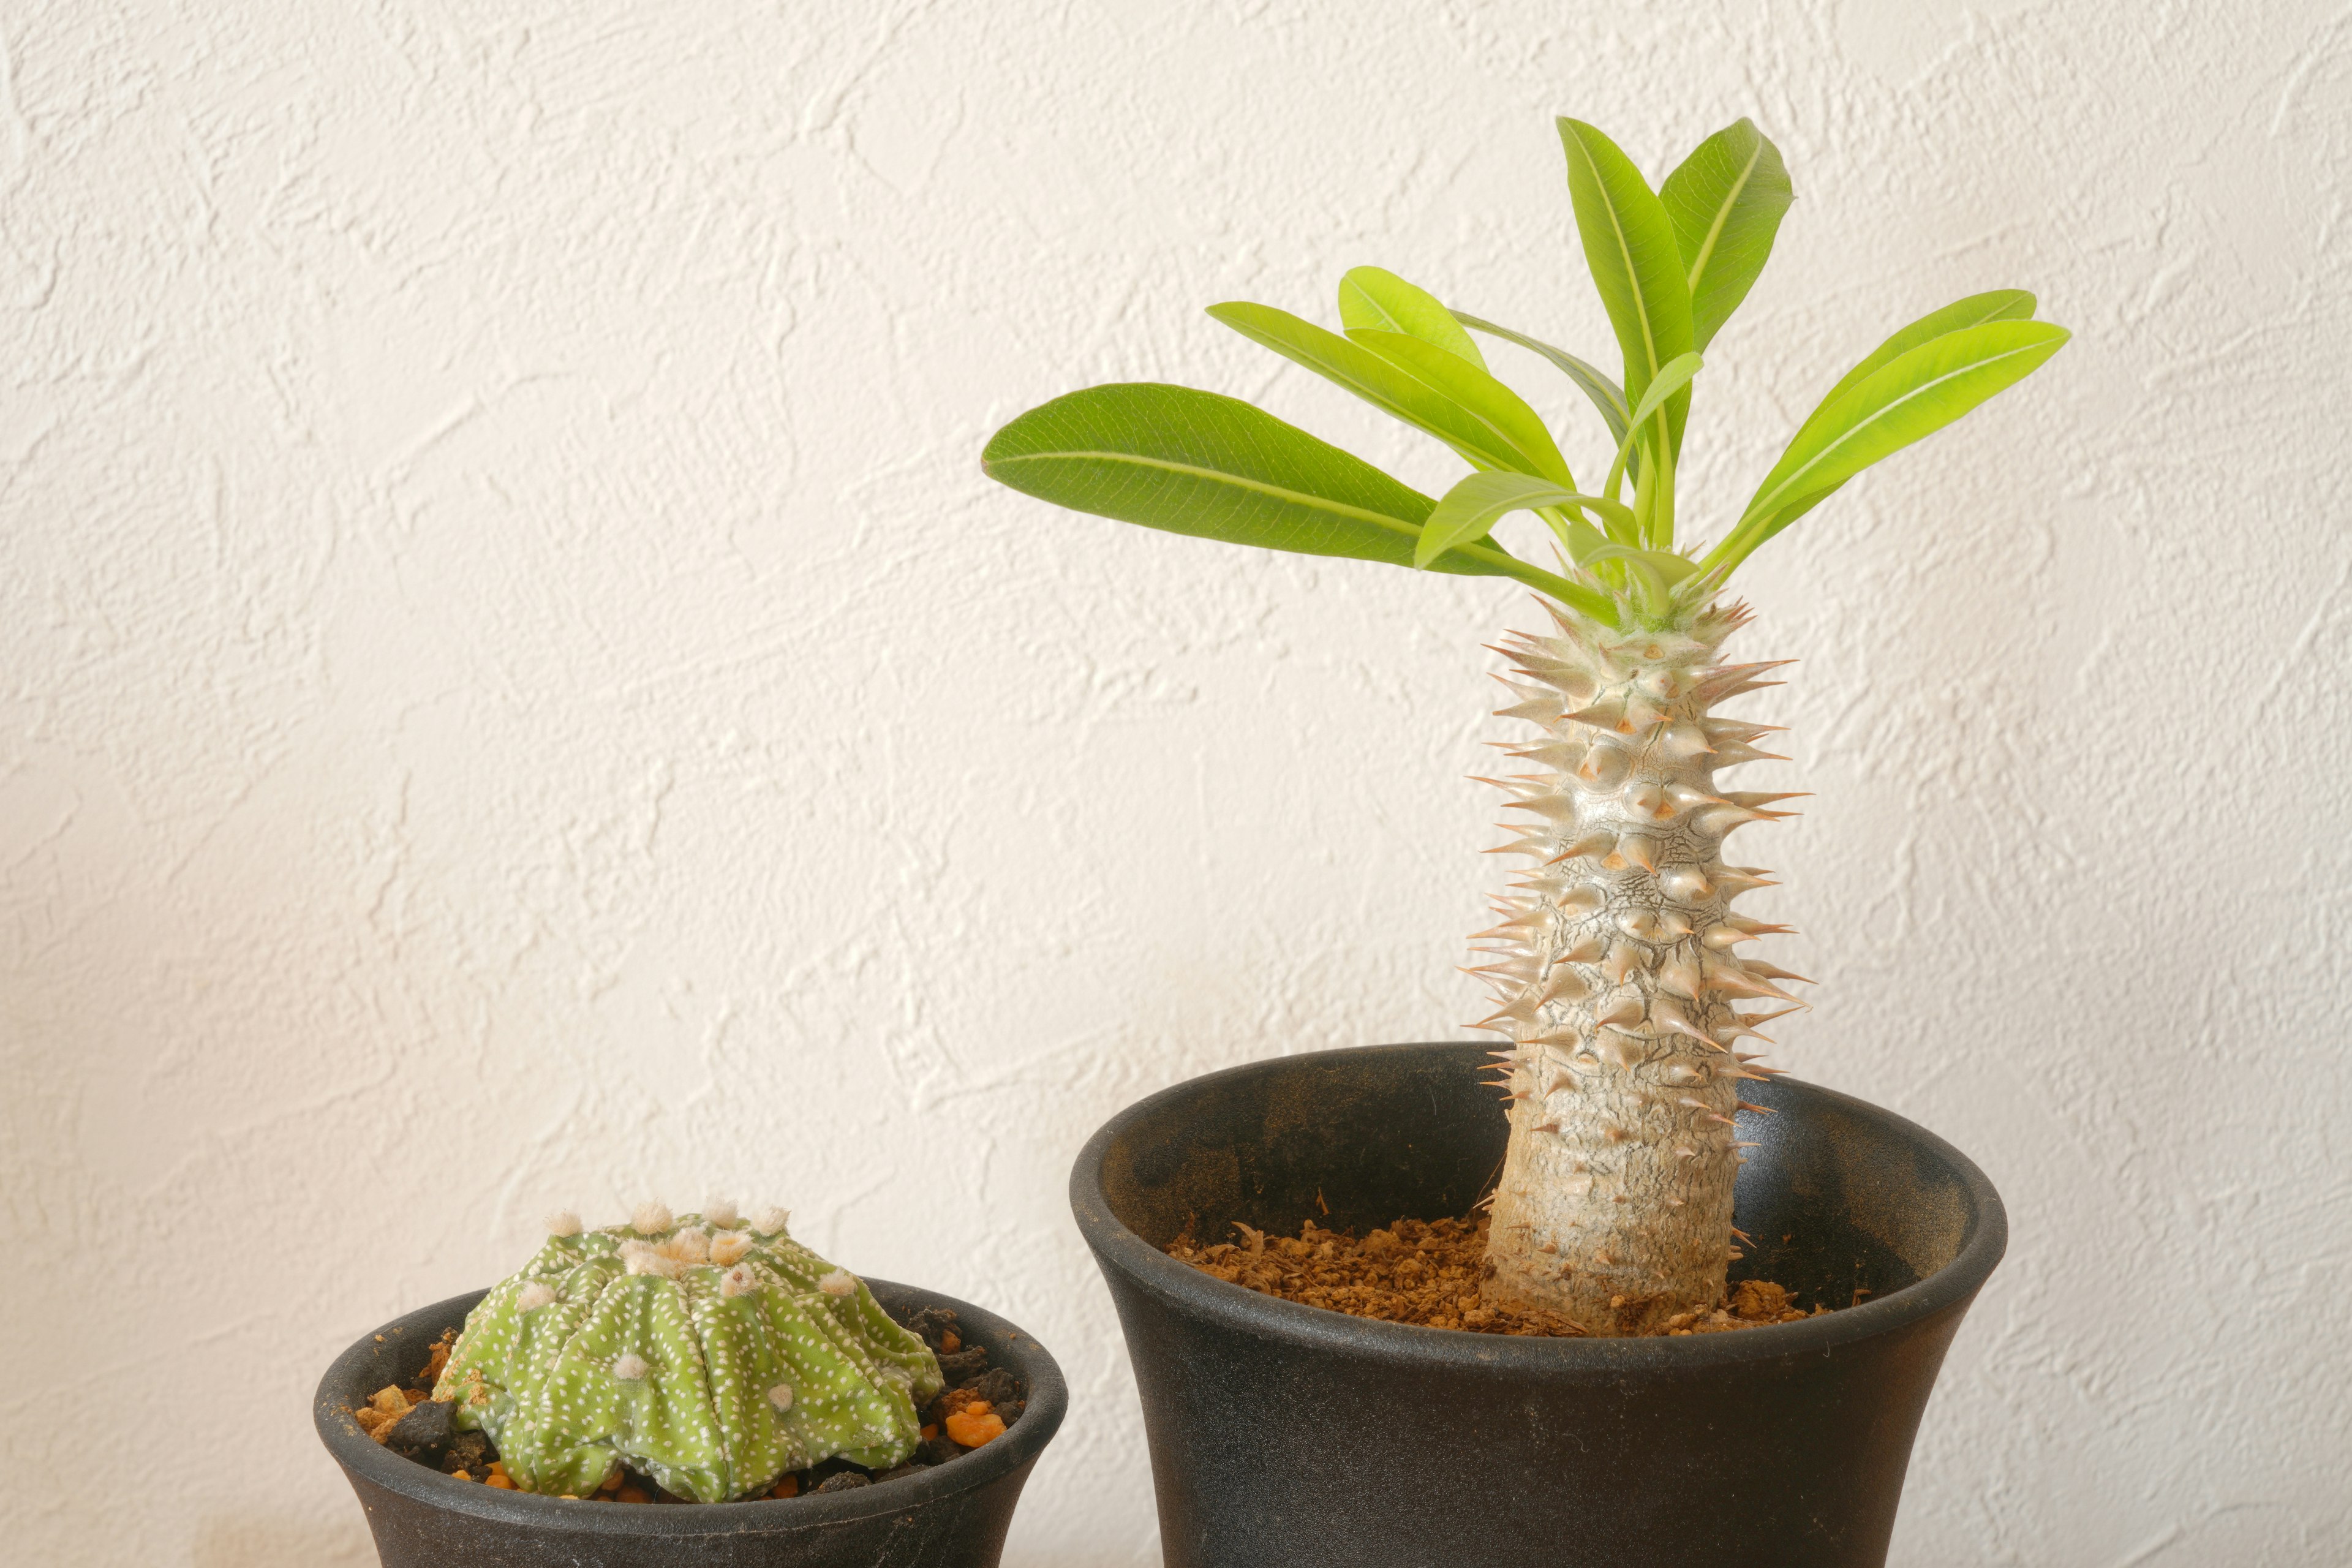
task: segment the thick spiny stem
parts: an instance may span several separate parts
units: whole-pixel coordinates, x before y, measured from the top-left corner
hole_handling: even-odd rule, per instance
[[[1739,1004],[1758,998],[1796,1003],[1776,982],[1799,976],[1736,955],[1738,947],[1772,930],[1731,911],[1738,894],[1769,883],[1759,871],[1722,862],[1723,838],[1740,825],[1789,815],[1765,808],[1786,796],[1718,791],[1716,770],[1770,755],[1752,745],[1768,729],[1714,716],[1714,704],[1764,685],[1770,665],[1719,666],[1715,650],[1747,618],[1743,608],[1709,606],[1673,630],[1627,634],[1549,605],[1559,635],[1513,639],[1517,702],[1501,713],[1536,722],[1542,734],[1513,752],[1539,770],[1493,781],[1512,795],[1514,851],[1534,862],[1499,907],[1477,974],[1495,990],[1497,1010],[1480,1024],[1514,1042],[1498,1066],[1512,1131],[1493,1211],[1484,1294],[1498,1305],[1561,1312],[1598,1333],[1648,1332],[1671,1314],[1719,1301],[1730,1257],[1739,1080],[1763,1076],[1733,1046],[1771,1015],[1742,1015]]]

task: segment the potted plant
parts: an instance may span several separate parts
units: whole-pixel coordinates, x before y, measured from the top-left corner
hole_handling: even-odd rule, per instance
[[[856,1278],[793,1241],[780,1208],[746,1217],[722,1203],[683,1216],[652,1203],[624,1225],[586,1231],[570,1213],[551,1217],[547,1241],[522,1270],[496,1286],[414,1312],[358,1341],[329,1371],[316,1397],[316,1426],[364,1506],[386,1568],[464,1562],[612,1567],[690,1561],[849,1568],[984,1568],[996,1563],[1023,1484],[1062,1417],[1066,1394],[1053,1358],[1009,1322],[937,1293]]]
[[[1689,540],[1676,486],[1685,418],[1703,353],[1761,271],[1792,192],[1778,150],[1745,119],[1708,138],[1655,189],[1599,130],[1559,121],[1581,251],[1622,352],[1622,383],[1575,355],[1461,311],[1387,271],[1358,267],[1339,285],[1340,333],[1263,304],[1218,304],[1213,317],[1444,443],[1474,470],[1435,500],[1244,402],[1177,385],[1113,384],[1059,396],[1005,425],[983,453],[992,478],[1070,509],[1234,543],[1513,580],[1534,589],[1549,625],[1511,639],[1508,716],[1533,726],[1502,786],[1524,869],[1480,942],[1505,1110],[1498,1117],[1473,1081],[1476,1047],[1438,1045],[1305,1055],[1195,1079],[1130,1110],[1097,1134],[1073,1175],[1073,1203],[1120,1308],[1142,1391],[1171,1563],[1880,1563],[1913,1433],[1945,1345],[2004,1244],[2000,1202],[1972,1164],[1927,1132],[1853,1100],[1780,1081],[1742,1050],[1801,979],[1748,953],[1775,930],[1733,908],[1766,874],[1725,858],[1725,838],[1789,796],[1726,789],[1717,773],[1757,758],[1767,728],[1717,711],[1775,668],[1719,657],[1750,611],[1725,596],[1738,566],[1867,466],[1947,424],[2040,366],[2068,339],[2015,289],[1969,296],[1896,331],[1832,386],[1730,524],[1703,546]],[[1496,1338],[1345,1316],[1213,1279],[1164,1254],[1180,1235],[1261,1237],[1464,1214],[1483,1193],[1492,1203],[1483,1260],[1460,1321],[1559,1319],[1586,1338]],[[1578,482],[1544,418],[1489,371],[1473,332],[1513,342],[1548,359],[1591,405],[1609,437],[1599,482]],[[1742,1267],[1849,1310],[1721,1336],[1685,1331],[1720,1303]],[[1558,559],[1547,567],[1511,554],[1490,536],[1499,519],[1522,510],[1542,520]]]

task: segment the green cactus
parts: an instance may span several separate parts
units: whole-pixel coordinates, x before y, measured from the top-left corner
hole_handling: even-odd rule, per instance
[[[469,1314],[433,1397],[454,1402],[453,1425],[487,1430],[520,1490],[588,1497],[619,1462],[635,1468],[680,1498],[712,1502],[748,1498],[770,1488],[780,1476],[836,1456],[877,1470],[903,1463],[920,1441],[917,1408],[945,1387],[936,1359],[919,1339],[888,1318],[862,1282],[789,1238],[786,1211],[772,1208],[745,1222],[729,1203],[681,1216],[649,1203],[627,1225],[584,1232],[572,1214],[551,1216],[548,1241],[522,1270],[492,1289]]]

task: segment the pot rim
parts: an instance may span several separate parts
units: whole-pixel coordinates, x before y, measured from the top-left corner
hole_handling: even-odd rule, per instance
[[[1213,1277],[1167,1256],[1128,1228],[1110,1209],[1102,1187],[1102,1165],[1112,1144],[1136,1124],[1208,1086],[1314,1058],[1340,1061],[1382,1054],[1480,1048],[1479,1042],[1440,1041],[1376,1045],[1306,1052],[1232,1067],[1179,1082],[1129,1106],[1103,1125],[1083,1148],[1072,1171],[1069,1195],[1079,1229],[1097,1258],[1172,1309],[1238,1331],[1291,1342],[1303,1351],[1341,1352],[1425,1366],[1604,1378],[1627,1373],[1700,1373],[1776,1359],[1822,1355],[1968,1303],[2003,1256],[2007,1239],[2006,1212],[1993,1185],[1975,1163],[1945,1141],[1905,1118],[1852,1096],[1783,1078],[1773,1080],[1773,1091],[1819,1099],[1880,1126],[1949,1167],[1959,1180],[1971,1206],[1961,1246],[1949,1263],[1923,1279],[1865,1302],[1802,1321],[1704,1335],[1629,1338],[1513,1337],[1365,1319],[1259,1293]]]
[[[865,1276],[865,1282],[884,1303],[947,1307],[992,1352],[992,1365],[1003,1364],[1026,1383],[1025,1411],[1001,1436],[946,1465],[887,1483],[829,1494],[710,1504],[584,1507],[563,1500],[457,1481],[377,1444],[352,1418],[351,1397],[380,1347],[413,1331],[436,1337],[443,1327],[457,1324],[488,1290],[467,1292],[405,1314],[362,1336],[335,1359],[314,1395],[314,1426],[330,1453],[351,1476],[427,1506],[493,1525],[615,1536],[675,1538],[720,1534],[769,1534],[904,1512],[991,1485],[1027,1466],[1042,1452],[1067,1413],[1067,1386],[1057,1363],[1040,1342],[1005,1319],[940,1292]]]

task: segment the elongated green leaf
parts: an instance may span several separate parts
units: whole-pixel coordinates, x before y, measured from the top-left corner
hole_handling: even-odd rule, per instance
[[[1831,485],[1783,504],[1769,518],[1761,520],[1754,531],[1755,543],[1759,544],[1781,531],[1815,508],[1843,487],[1843,481]]]
[[[1693,345],[1703,350],[1748,292],[1765,265],[1781,219],[1794,196],[1780,151],[1746,118],[1707,138],[1664,181],[1659,194],[1672,224],[1689,288]]]
[[[1464,326],[1517,344],[1549,359],[1582,392],[1601,415],[1609,430],[1612,443],[1622,443],[1627,426],[1627,406],[1623,394],[1615,382],[1591,363],[1563,350],[1480,318],[1454,310],[1454,319]]]
[[[1945,426],[2028,374],[2057,352],[2071,334],[2049,322],[2002,320],[1946,332],[1899,354],[1850,386],[1806,425],[1759,488],[1726,545],[1746,539],[1738,558],[1861,469]]]
[[[1466,476],[1440,499],[1423,527],[1413,563],[1425,566],[1443,551],[1486,539],[1501,518],[1515,510],[1553,507],[1583,507],[1622,515],[1629,528],[1633,521],[1629,509],[1604,498],[1581,494],[1535,477],[1493,470]],[[1594,549],[1607,547],[1605,538],[1590,524],[1571,518],[1568,525],[1568,542],[1572,558],[1581,564]]]
[[[1276,308],[1246,302],[1229,302],[1210,307],[1208,313],[1223,324],[1342,386],[1387,413],[1439,438],[1475,467],[1524,470],[1534,461],[1488,419],[1381,353]],[[1485,374],[1433,347],[1430,353],[1453,361],[1469,374]]]
[[[1661,583],[1673,584],[1699,571],[1698,563],[1674,552],[1634,547],[1613,542],[1600,542],[1585,552],[1571,552],[1577,563],[1582,565],[1611,561],[1624,561],[1654,574]]]
[[[1567,155],[1569,185],[1586,259],[1625,356],[1624,393],[1636,403],[1668,361],[1693,349],[1691,306],[1686,276],[1670,219],[1663,205],[1625,154],[1600,131],[1582,121],[1562,118],[1559,126]],[[1686,388],[1666,405],[1670,446],[1677,452],[1689,403]]]
[[[1895,332],[1849,371],[1826,394],[1801,428],[1797,439],[1801,439],[1848,390],[1903,353],[1957,330],[1997,321],[2032,319],[2036,304],[2035,296],[2024,290],[2002,289],[1969,296],[1925,315]]]
[[[1660,405],[1687,384],[1702,366],[1702,357],[1695,351],[1678,356],[1663,367],[1630,416],[1628,431],[1621,442],[1602,489],[1605,494],[1615,491],[1619,479],[1643,431]]]
[[[1846,392],[1901,354],[1954,331],[1995,321],[2031,319],[2036,304],[2034,296],[2023,290],[2002,289],[1966,297],[1919,318],[1890,336],[1843,376],[1815,407],[1791,440],[1790,448],[1811,437]],[[1825,500],[1843,485],[1842,480],[1779,505],[1771,514],[1745,523],[1746,538],[1737,555],[1741,558]]]
[[[984,472],[1010,487],[1065,507],[1158,529],[1261,548],[1411,565],[1417,536],[1435,503],[1368,464],[1240,400],[1191,388],[1157,384],[1112,384],[1067,394],[1019,416],[993,435],[982,455]],[[1488,544],[1446,552],[1430,563],[1438,572],[1512,577],[1609,619],[1607,600]]]
[[[1517,473],[1492,471],[1467,475],[1438,500],[1423,528],[1412,563],[1424,567],[1448,548],[1486,539],[1498,521],[1513,510],[1557,505],[1568,498],[1571,492],[1547,480]]]
[[[1339,307],[1343,326],[1350,331],[1362,329],[1400,332],[1420,338],[1458,355],[1483,371],[1488,369],[1482,354],[1461,323],[1435,298],[1392,273],[1376,267],[1360,266],[1344,274],[1339,291]]]
[[[1382,331],[1358,328],[1348,334],[1349,340],[1379,355],[1473,416],[1517,459],[1508,466],[1573,487],[1568,467],[1543,420],[1517,394],[1484,369],[1422,338]]]

